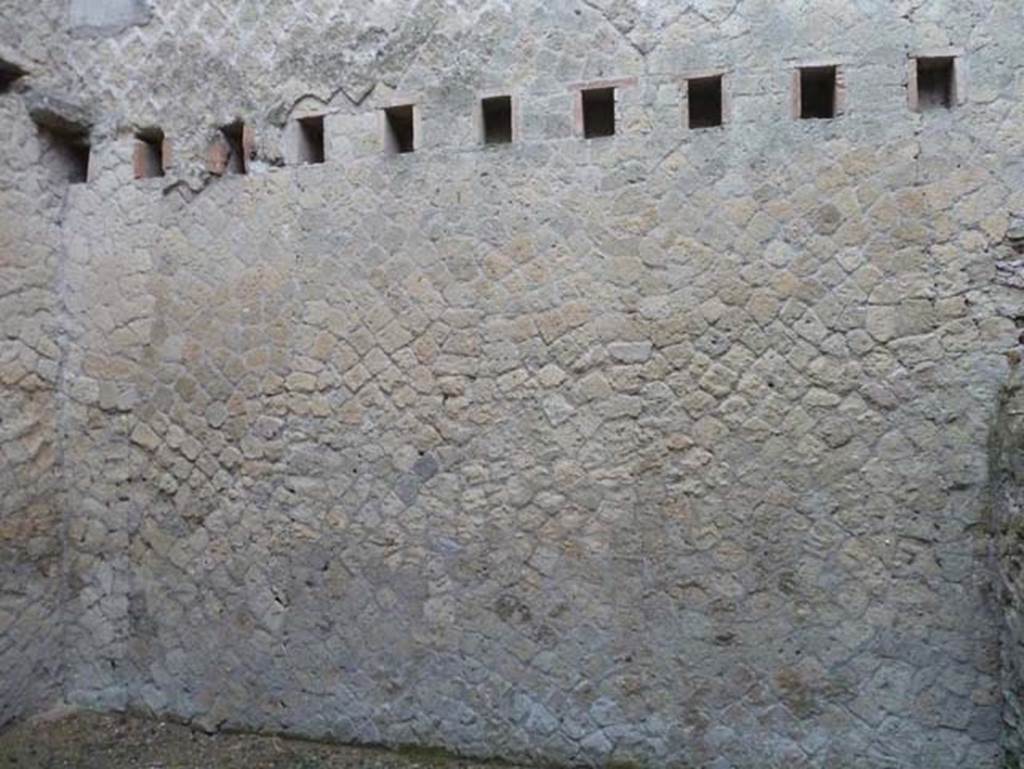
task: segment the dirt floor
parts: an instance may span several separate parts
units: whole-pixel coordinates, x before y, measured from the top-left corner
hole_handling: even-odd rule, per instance
[[[484,764],[456,758],[433,751],[391,751],[346,747],[261,736],[221,734],[207,735],[182,726],[154,720],[90,713],[66,713],[33,719],[0,731],[0,769],[356,769],[495,769],[496,764]]]

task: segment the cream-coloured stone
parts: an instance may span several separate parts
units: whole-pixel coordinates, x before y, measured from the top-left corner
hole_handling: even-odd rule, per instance
[[[899,329],[899,307],[873,305],[868,308],[866,319],[866,331],[876,340],[880,342],[886,342],[896,337]]]
[[[161,443],[160,437],[145,423],[139,423],[132,432],[131,437],[132,441],[148,451],[154,451]]]
[[[302,372],[294,372],[286,377],[284,381],[285,388],[291,391],[310,393],[315,392],[317,388],[317,378],[313,374]]]

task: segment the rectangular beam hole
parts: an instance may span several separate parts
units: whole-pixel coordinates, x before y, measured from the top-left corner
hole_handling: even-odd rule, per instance
[[[512,142],[513,138],[512,109],[512,100],[510,96],[497,96],[483,99],[481,102],[483,133],[484,144],[507,144]]]
[[[299,163],[306,164],[320,164],[325,162],[324,125],[324,119],[322,115],[300,118],[297,122],[297,158]]]
[[[164,177],[165,173],[164,160],[164,143],[165,139],[162,129],[144,129],[136,133],[136,141],[133,162],[135,179]]]
[[[412,153],[415,149],[415,114],[413,105],[403,105],[385,109],[385,149],[390,154]]]
[[[243,121],[237,121],[226,126],[222,126],[220,130],[228,151],[225,168],[225,173],[236,174],[247,174],[247,162],[244,138],[245,129]]]
[[[955,80],[955,61],[953,57],[917,58],[917,100],[918,108],[922,110],[935,109],[950,109],[954,105],[956,97]]]
[[[820,67],[808,67],[800,69],[800,119],[830,119],[836,117],[836,66],[822,66]]]
[[[689,128],[694,129],[722,126],[723,119],[722,76],[709,77],[690,79],[687,83],[687,89]]]
[[[613,136],[616,132],[615,113],[615,88],[597,88],[582,91],[582,110],[583,134],[585,138],[593,138]]]
[[[79,184],[88,181],[90,146],[87,132],[75,130],[63,130],[52,126],[39,124],[38,135],[42,150],[42,163],[49,168],[56,178],[71,184]]]

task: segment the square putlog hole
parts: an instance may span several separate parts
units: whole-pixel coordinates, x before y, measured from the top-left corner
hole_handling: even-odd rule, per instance
[[[321,115],[298,118],[296,136],[297,145],[296,158],[299,164],[321,164],[325,162],[324,123],[324,117]]]
[[[156,178],[165,176],[164,149],[165,136],[160,129],[149,129],[137,133],[133,159],[134,175],[135,179]]]
[[[919,110],[940,109],[952,109],[956,99],[955,74],[955,59],[951,57],[917,58],[917,102]]]
[[[512,100],[510,96],[499,96],[482,99],[481,103],[483,136],[484,144],[507,144],[513,142]]]
[[[800,119],[830,119],[836,117],[836,96],[837,68],[832,66],[801,68],[800,73]]]
[[[88,179],[90,148],[87,131],[65,130],[43,125],[38,125],[38,134],[42,149],[42,163],[49,168],[55,177],[70,184],[85,183]]]
[[[723,125],[723,110],[722,77],[717,76],[687,80],[688,115],[689,128],[694,129],[717,127]]]
[[[403,105],[384,109],[385,123],[385,150],[390,154],[399,154],[410,153],[415,150],[415,105]]]
[[[220,131],[226,146],[227,154],[224,171],[230,174],[247,174],[247,161],[245,147],[245,127],[243,121],[237,121],[228,125],[221,127]]]
[[[612,136],[616,133],[615,112],[615,88],[599,88],[581,91],[582,108],[583,136],[587,139]]]

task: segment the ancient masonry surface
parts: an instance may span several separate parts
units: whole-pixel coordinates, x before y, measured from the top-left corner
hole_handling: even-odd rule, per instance
[[[1024,317],[1024,11],[1021,0],[218,0],[0,1],[0,725],[55,703],[174,716],[205,728],[248,729],[565,764],[720,769],[990,769],[1018,765],[1024,730],[1024,409],[1017,342]],[[709,83],[721,83],[721,127],[691,129],[688,117]],[[507,121],[509,144],[487,145],[484,113]]]

